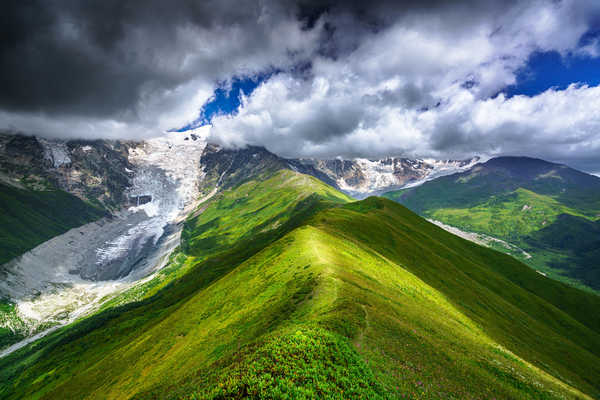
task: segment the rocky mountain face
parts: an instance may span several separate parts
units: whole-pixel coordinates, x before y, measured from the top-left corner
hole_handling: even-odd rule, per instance
[[[128,202],[126,191],[134,174],[135,167],[129,160],[129,150],[139,145],[133,142],[121,141],[89,141],[73,140],[69,141],[51,140],[27,136],[1,134],[0,139],[0,182],[20,188],[36,190],[61,189],[83,199],[111,210],[118,209]]]
[[[209,143],[204,150],[200,160],[205,176],[201,184],[204,193],[208,193],[216,188],[226,188],[231,187],[253,176],[258,176],[281,169],[288,169],[313,176],[334,187],[338,188],[336,181],[327,174],[314,166],[297,160],[282,158],[270,152],[263,147],[251,146],[240,149],[225,149]]]
[[[380,160],[356,159],[350,160],[336,159],[328,160],[302,159],[297,161],[304,165],[312,167],[328,176],[340,189],[357,198],[362,198],[387,191],[404,187],[417,185],[433,178],[466,170],[480,161],[479,157],[462,160],[431,160],[388,157]]]
[[[110,211],[86,224],[46,237],[44,242],[0,266],[0,346],[14,343],[21,338],[43,333],[49,327],[60,326],[96,309],[107,298],[151,276],[165,265],[170,253],[179,243],[180,223],[193,207],[198,197],[198,185],[203,176],[199,160],[206,143],[204,139],[192,134],[175,133],[138,143],[105,141],[87,142],[74,141],[61,142],[21,136],[3,136],[0,152],[0,187],[12,189],[0,191],[0,212],[11,216],[17,208],[53,214],[51,209],[38,210],[42,202],[5,202],[15,191],[36,194],[33,199],[59,193],[73,197],[55,189],[60,189]],[[22,236],[24,230],[14,235]]]
[[[231,186],[257,171],[269,171],[282,168],[289,169],[316,177],[322,181],[357,198],[363,198],[403,187],[414,186],[437,177],[467,170],[480,161],[479,157],[465,160],[427,160],[400,158],[388,158],[380,160],[357,159],[351,160],[334,159],[330,160],[306,159],[287,159],[278,156],[261,147],[250,146],[243,149],[223,149],[218,146],[208,144],[201,159],[201,163],[207,175],[204,184],[208,187],[214,187],[216,183],[226,186]]]

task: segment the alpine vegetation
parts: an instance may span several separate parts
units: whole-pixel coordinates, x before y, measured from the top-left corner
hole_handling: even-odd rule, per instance
[[[159,1],[48,2],[38,0],[3,4],[0,28],[0,399],[600,399],[600,78],[600,8],[596,2],[564,0],[372,2],[323,0]]]

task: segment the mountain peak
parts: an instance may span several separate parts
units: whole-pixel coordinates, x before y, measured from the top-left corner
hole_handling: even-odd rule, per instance
[[[511,168],[518,167],[542,167],[540,166],[549,167],[566,167],[565,165],[553,163],[542,159],[524,156],[500,156],[492,158],[483,164],[488,166],[503,167]]]
[[[565,185],[583,188],[590,185],[595,186],[600,186],[600,178],[580,171],[563,164],[559,164],[536,158],[520,156],[501,156],[489,160],[480,166],[492,171],[507,173],[514,179],[522,180],[535,181],[546,180],[552,178],[556,181],[560,180]],[[473,172],[479,172],[474,170]]]

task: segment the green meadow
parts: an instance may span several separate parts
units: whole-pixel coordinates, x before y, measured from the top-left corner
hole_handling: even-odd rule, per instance
[[[523,166],[524,172],[519,171],[518,157],[515,168],[503,165],[499,167],[478,166],[464,173],[439,178],[417,187],[385,193],[384,197],[397,201],[426,218],[437,220],[465,231],[488,235],[505,241],[523,249],[533,257],[521,260],[551,277],[585,290],[600,292],[600,269],[598,263],[600,256],[600,180],[567,167],[529,159],[533,173]]]
[[[212,399],[247,398],[304,399],[377,399],[400,398],[447,399],[599,399],[600,393],[600,297],[544,277],[516,259],[449,234],[393,201],[374,197],[357,202],[312,177],[286,170],[266,172],[222,191],[189,215],[185,223],[181,245],[171,257],[169,265],[150,281],[108,301],[100,312],[52,333],[0,360],[0,399],[74,399]]]
[[[101,207],[88,203],[66,192],[54,189],[42,190],[35,190],[21,189],[0,183],[0,265],[44,242],[73,228],[100,218],[107,213]]]

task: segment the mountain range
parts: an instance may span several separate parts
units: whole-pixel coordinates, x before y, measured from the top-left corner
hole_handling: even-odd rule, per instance
[[[538,266],[522,256],[525,262],[453,234],[418,215],[474,233],[503,240],[532,255],[531,260],[552,255],[594,257],[598,212],[597,179],[560,165],[524,158],[433,162],[397,158],[382,160],[299,160],[282,158],[258,146],[232,150],[206,143],[200,132],[175,134],[145,142],[55,142],[9,135],[2,139],[2,215],[16,215],[6,222],[2,240],[26,237],[0,269],[1,321],[0,398],[187,398],[469,398],[580,399],[600,397],[600,296],[549,278],[555,265]],[[384,195],[408,206],[380,197],[352,199],[404,187]],[[573,236],[580,239],[577,249],[592,249],[589,254],[569,247]],[[593,283],[574,273],[570,276],[580,282]],[[62,205],[66,212],[47,217]],[[578,264],[577,271],[590,270],[585,264]]]
[[[386,197],[396,200],[423,216],[463,230],[491,236],[517,246],[521,250],[514,254],[542,273],[578,285],[600,290],[600,190],[600,178],[573,169],[563,165],[526,157],[500,157],[475,166],[467,171],[444,177],[425,183],[421,186],[387,193]],[[503,244],[495,244],[502,250]]]

